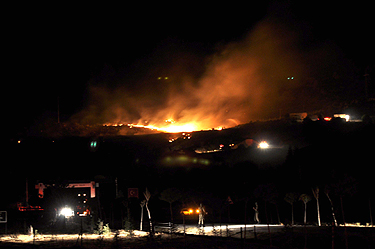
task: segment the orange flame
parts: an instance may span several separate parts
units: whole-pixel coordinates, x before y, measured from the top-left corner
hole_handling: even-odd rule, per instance
[[[160,127],[152,125],[129,124],[127,125],[131,128],[134,127],[160,131],[160,132],[171,133],[190,132],[204,130],[208,130],[207,128],[200,126],[196,123],[192,122],[193,123],[179,124],[175,124],[175,122],[162,126],[160,126]],[[212,129],[217,130],[221,130],[224,128],[222,127],[215,127],[217,128],[210,128]]]

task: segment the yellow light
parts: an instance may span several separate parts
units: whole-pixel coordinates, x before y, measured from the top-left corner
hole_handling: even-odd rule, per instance
[[[196,209],[196,213],[199,214],[200,212],[200,210],[198,209]]]
[[[189,212],[190,214],[193,213],[193,209],[189,209]]]

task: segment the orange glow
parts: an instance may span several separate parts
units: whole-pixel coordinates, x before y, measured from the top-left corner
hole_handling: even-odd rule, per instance
[[[85,216],[90,215],[90,211],[91,210],[87,209],[81,213],[77,212],[78,215],[81,216]]]
[[[21,204],[17,204],[17,207],[19,211],[42,211],[45,209],[41,208],[41,206],[22,206]]]
[[[161,132],[172,133],[186,132],[190,132],[194,131],[198,129],[194,124],[176,125],[171,124],[164,127],[159,127],[152,125],[145,125],[133,124],[129,124],[127,125],[131,128],[135,127],[138,128],[144,128],[152,130],[156,130]]]
[[[331,119],[331,117],[324,117],[325,122],[326,121],[330,121]]]
[[[188,208],[190,209],[185,209],[180,212],[183,213],[185,215],[190,215],[199,214],[200,212],[200,210],[198,209]]]
[[[163,126],[150,125],[132,124],[128,124],[126,125],[130,128],[142,128],[168,133],[172,133],[189,132],[205,130],[221,130],[224,128],[222,127],[213,128],[209,128],[199,125],[200,124],[194,122],[183,124],[177,124],[175,121],[171,120],[166,120],[166,124]],[[118,124],[103,124],[106,126],[121,126]],[[169,141],[172,142],[174,141]]]

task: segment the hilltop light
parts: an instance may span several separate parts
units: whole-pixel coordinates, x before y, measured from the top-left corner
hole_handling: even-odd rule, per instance
[[[265,141],[263,141],[259,143],[258,148],[262,149],[266,149],[269,148],[269,144]]]

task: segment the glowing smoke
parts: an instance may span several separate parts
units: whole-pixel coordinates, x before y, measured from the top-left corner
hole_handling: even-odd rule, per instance
[[[122,77],[120,73],[108,70],[103,73],[104,77],[97,77],[92,83],[89,102],[86,108],[74,117],[80,122],[97,123],[119,123],[150,124],[158,126],[165,126],[165,120],[172,119],[181,124],[194,123],[198,129],[205,129],[222,126],[229,127],[252,120],[274,118],[289,111],[295,112],[302,111],[300,106],[312,103],[300,101],[306,101],[306,96],[300,96],[305,83],[301,78],[308,78],[308,62],[306,58],[310,58],[311,51],[302,50],[301,36],[297,30],[289,28],[284,24],[271,18],[267,18],[256,25],[250,33],[240,41],[231,42],[212,55],[203,57],[193,52],[183,51],[171,42],[155,54],[153,60],[146,60],[139,63],[134,67],[134,74],[138,77]],[[294,80],[287,80],[291,75]]]

